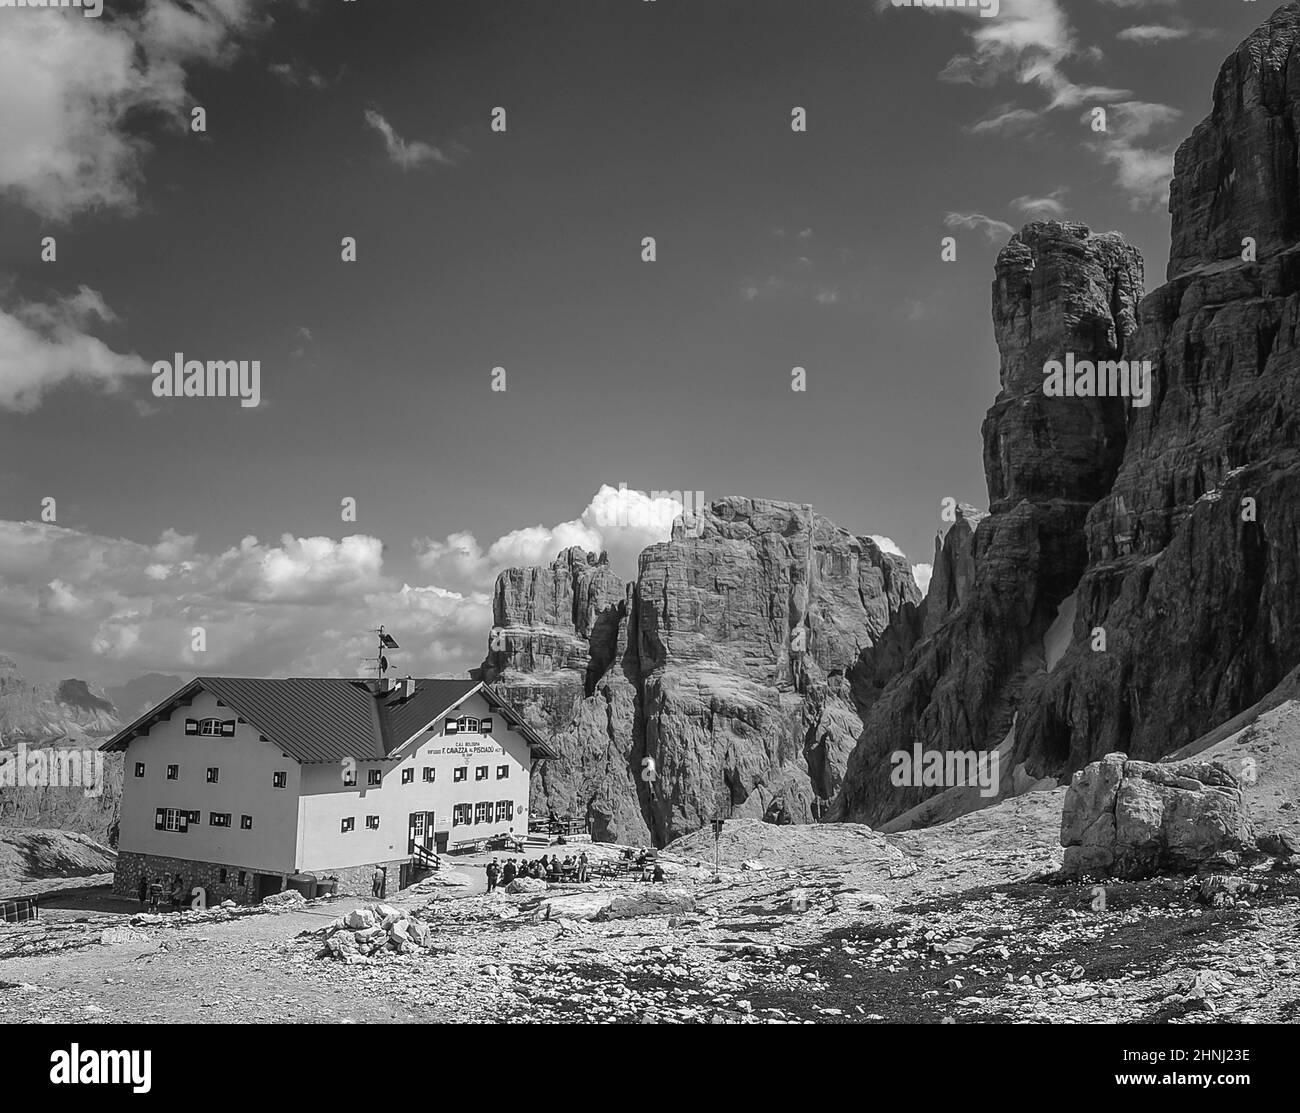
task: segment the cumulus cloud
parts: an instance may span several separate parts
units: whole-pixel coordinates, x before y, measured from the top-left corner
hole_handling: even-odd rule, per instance
[[[62,220],[92,208],[135,210],[149,143],[138,134],[142,115],[181,128],[189,101],[186,79],[197,66],[229,66],[247,40],[270,25],[253,0],[195,0],[187,5],[174,0],[146,0],[141,8],[99,19],[69,18],[63,11],[27,11],[7,20],[0,41],[0,136],[0,190],[47,218]]]
[[[19,301],[7,309],[0,305],[0,408],[29,413],[37,407],[46,392],[64,381],[79,381],[110,391],[118,389],[129,376],[149,374],[150,365],[136,354],[119,354],[87,331],[94,323],[109,324],[117,319],[98,292],[82,285],[76,294],[46,303]]]
[[[179,674],[358,675],[373,647],[373,627],[386,622],[402,645],[392,662],[402,673],[462,676],[483,659],[492,616],[490,591],[496,574],[505,567],[545,563],[570,544],[609,553],[615,570],[631,578],[641,549],[669,537],[675,517],[698,504],[694,493],[676,497],[603,485],[578,518],[549,527],[539,525],[511,531],[485,547],[464,530],[439,541],[417,541],[417,563],[427,582],[407,583],[386,568],[383,542],[363,533],[340,538],[283,536],[272,542],[249,536],[222,549],[204,549],[197,536],[166,529],[153,544],[105,536],[45,523],[0,521],[0,649],[105,683],[121,682],[148,671]],[[194,649],[194,628],[204,629],[205,649]]]
[[[370,631],[382,621],[400,629],[401,653],[393,656],[397,668],[418,675],[461,675],[482,659],[492,614],[488,595],[405,583],[384,571],[382,542],[361,534],[338,539],[285,536],[272,543],[249,537],[223,551],[204,552],[195,537],[166,530],[154,545],[87,533],[48,524],[0,522],[0,623],[7,650],[39,661],[56,662],[65,676],[71,667],[108,683],[149,671],[262,675],[358,675],[373,645]],[[204,628],[205,650],[193,649],[193,628]]]
[[[426,538],[416,541],[418,567],[443,583],[471,590],[490,590],[498,573],[507,568],[548,563],[565,549],[575,545],[592,552],[608,552],[613,569],[628,579],[635,575],[639,553],[651,544],[669,539],[674,521],[684,510],[683,499],[690,499],[694,511],[696,496],[672,491],[665,495],[603,484],[579,517],[553,526],[537,525],[513,530],[484,547],[471,532],[452,533],[442,540]]]
[[[367,109],[364,114],[365,123],[382,136],[389,159],[407,171],[428,163],[435,163],[448,166],[455,165],[457,152],[444,150],[421,141],[408,141],[402,138],[379,112]]]
[[[927,594],[932,576],[933,568],[930,563],[920,563],[911,566],[913,577],[921,591],[923,596]]]

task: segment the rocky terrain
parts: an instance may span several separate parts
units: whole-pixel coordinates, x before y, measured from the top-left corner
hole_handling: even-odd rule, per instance
[[[535,784],[538,810],[590,819],[598,836],[668,840],[724,813],[801,821],[826,813],[819,801],[834,795],[833,816],[896,829],[949,819],[989,799],[948,785],[893,784],[889,756],[899,751],[999,753],[1000,798],[1057,783],[1108,752],[1151,762],[1179,750],[1262,700],[1300,660],[1300,351],[1300,221],[1295,200],[1300,80],[1291,64],[1300,30],[1300,7],[1285,4],[1223,64],[1209,117],[1178,150],[1171,202],[1173,246],[1166,283],[1145,296],[1142,257],[1121,235],[1056,221],[1027,224],[998,255],[992,301],[1002,383],[982,428],[989,510],[960,506],[937,548],[929,594],[922,602],[902,564],[805,508],[736,498],[713,503],[698,530],[684,528],[643,554],[636,583],[622,585],[596,557],[571,551],[547,569],[511,569],[497,584],[494,642],[483,671],[530,704],[534,719],[561,733],[564,760],[542,765]],[[1150,398],[1046,396],[1044,363],[1071,355],[1076,361],[1150,361]],[[655,785],[640,780],[645,759],[654,761]]]
[[[870,822],[885,822],[932,790],[893,791],[883,774],[881,756],[919,740],[929,749],[1007,749],[1020,786],[1067,774],[1111,751],[1150,761],[1174,752],[1262,699],[1300,660],[1300,594],[1295,589],[1300,551],[1300,362],[1294,326],[1299,304],[1292,121],[1300,93],[1290,62],[1300,27],[1300,9],[1287,4],[1237,50],[1219,73],[1212,114],[1178,150],[1172,195],[1173,247],[1167,283],[1141,299],[1141,260],[1118,238],[1069,224],[1029,224],[999,255],[993,301],[1004,388],[985,422],[985,463],[992,508],[971,539],[965,590],[948,593],[944,619],[926,621],[926,635],[872,711],[846,777],[841,814]],[[1042,395],[1042,362],[1071,352],[1081,358],[1150,359],[1154,378],[1151,405]],[[1244,236],[1257,239],[1258,260],[1243,261]],[[1053,622],[1068,624],[1069,635],[1052,647]]]
[[[60,746],[83,750],[94,749],[123,726],[115,707],[107,695],[81,680],[69,679],[54,683],[31,683],[23,677],[13,659],[0,654],[0,746],[12,752],[20,745],[29,748]],[[122,779],[122,759],[120,754],[104,755],[104,791],[91,797],[78,790],[29,786],[20,791],[0,791],[0,828],[45,828],[79,833],[100,841],[109,841],[117,821]]]
[[[809,822],[839,789],[848,755],[862,728],[859,710],[873,694],[873,680],[860,660],[874,651],[889,653],[886,633],[914,618],[921,597],[906,560],[836,526],[807,506],[740,498],[716,500],[686,525],[676,522],[671,540],[643,552],[636,582],[624,585],[597,556],[570,548],[546,568],[509,569],[496,581],[493,637],[481,674],[557,741],[560,760],[540,763],[533,780],[533,815],[569,815],[591,821],[594,837],[664,843],[720,815],[764,817],[777,822]]]

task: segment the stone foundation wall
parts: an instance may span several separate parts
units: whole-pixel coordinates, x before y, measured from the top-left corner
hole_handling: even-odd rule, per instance
[[[143,869],[151,880],[162,878],[164,890],[160,908],[170,908],[170,889],[172,880],[178,872],[185,882],[186,906],[191,902],[190,892],[196,886],[204,888],[208,907],[212,907],[228,899],[240,904],[257,904],[256,873],[274,873],[247,865],[229,865],[119,851],[112,890],[115,894],[137,900],[139,878]],[[312,871],[318,879],[338,878],[338,894],[371,898],[375,863],[368,865]],[[386,895],[398,892],[402,867],[409,859],[403,858],[378,864],[387,866]],[[241,871],[244,875],[244,885],[238,884]],[[290,875],[275,872],[282,880]],[[220,879],[224,869],[225,880]]]
[[[376,864],[372,863],[367,865],[314,871],[319,880],[334,877],[338,879],[337,893],[342,894],[368,897],[372,897],[372,879]],[[410,858],[403,858],[387,862],[377,863],[387,867],[386,895],[396,894],[400,881],[401,868]]]
[[[207,906],[212,907],[230,898],[238,904],[253,904],[257,899],[255,875],[260,871],[249,865],[229,865],[130,852],[119,852],[112,889],[115,894],[138,900],[138,883],[143,870],[151,880],[161,880],[164,890],[160,908],[170,907],[170,887],[175,875],[179,873],[185,883],[185,906],[191,903],[190,891],[196,886],[205,889]],[[238,884],[241,871],[244,875],[244,885]],[[220,879],[224,869],[225,880]]]

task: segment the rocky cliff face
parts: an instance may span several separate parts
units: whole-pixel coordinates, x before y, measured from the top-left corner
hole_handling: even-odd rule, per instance
[[[1076,226],[1030,225],[999,256],[993,315],[1002,357],[1003,390],[985,422],[985,458],[992,513],[975,529],[973,575],[962,599],[926,632],[875,706],[850,764],[840,806],[849,817],[876,823],[936,790],[894,790],[883,766],[889,752],[919,741],[928,749],[988,749],[1007,743],[1023,779],[1063,775],[1114,750],[1147,760],[1171,753],[1260,699],[1300,660],[1300,356],[1300,232],[1295,124],[1300,107],[1300,67],[1291,64],[1300,29],[1300,6],[1289,3],[1238,49],[1220,72],[1211,115],[1178,151],[1171,203],[1174,239],[1168,282],[1132,308],[1141,284],[1137,256],[1114,237],[1095,237]],[[1089,350],[1153,363],[1152,401],[1145,408],[1094,398],[1047,398],[1042,394],[1043,361]],[[1258,260],[1242,260],[1245,236],[1257,242]]]
[[[103,738],[115,733],[122,726],[113,703],[105,696],[92,690],[84,681],[71,679],[56,683],[34,684],[24,679],[14,660],[0,654],[0,744],[13,745],[19,742],[40,743],[67,738],[75,741],[86,737]]]
[[[563,756],[535,770],[533,811],[590,819],[596,837],[665,842],[726,814],[806,823],[839,789],[846,759],[862,727],[851,675],[863,657],[916,617],[920,596],[905,560],[839,528],[807,506],[730,497],[713,503],[687,529],[678,521],[671,540],[643,552],[636,582],[625,586],[595,556],[571,548],[545,569],[512,569],[499,576],[494,601],[494,632],[482,674],[555,738]]]
[[[1046,636],[1087,563],[1084,526],[1088,511],[1113,481],[1125,444],[1124,400],[1047,397],[1043,392],[1043,362],[1067,354],[1094,361],[1123,358],[1136,326],[1136,307],[1142,284],[1141,257],[1116,234],[1094,235],[1083,224],[1030,223],[999,255],[993,292],[995,332],[1001,355],[1001,390],[984,423],[985,464],[991,508],[987,516],[963,506],[938,549],[930,592],[922,608],[923,637],[869,711],[861,743],[850,760],[841,807],[844,814],[875,824],[914,807],[942,786],[892,784],[890,754],[899,751],[992,751],[1006,743],[1027,682],[1047,667]]]

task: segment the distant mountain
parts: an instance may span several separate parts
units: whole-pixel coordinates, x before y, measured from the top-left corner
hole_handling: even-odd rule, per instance
[[[83,680],[69,679],[53,683],[31,683],[22,676],[15,661],[8,656],[0,655],[0,743],[11,744],[19,742],[38,743],[67,738],[76,741],[84,738],[101,739],[114,733],[123,726],[113,701],[104,693],[95,690]]]
[[[130,680],[124,685],[106,688],[105,693],[117,709],[119,718],[128,723],[158,704],[187,683],[183,678],[174,675],[152,672]]]

